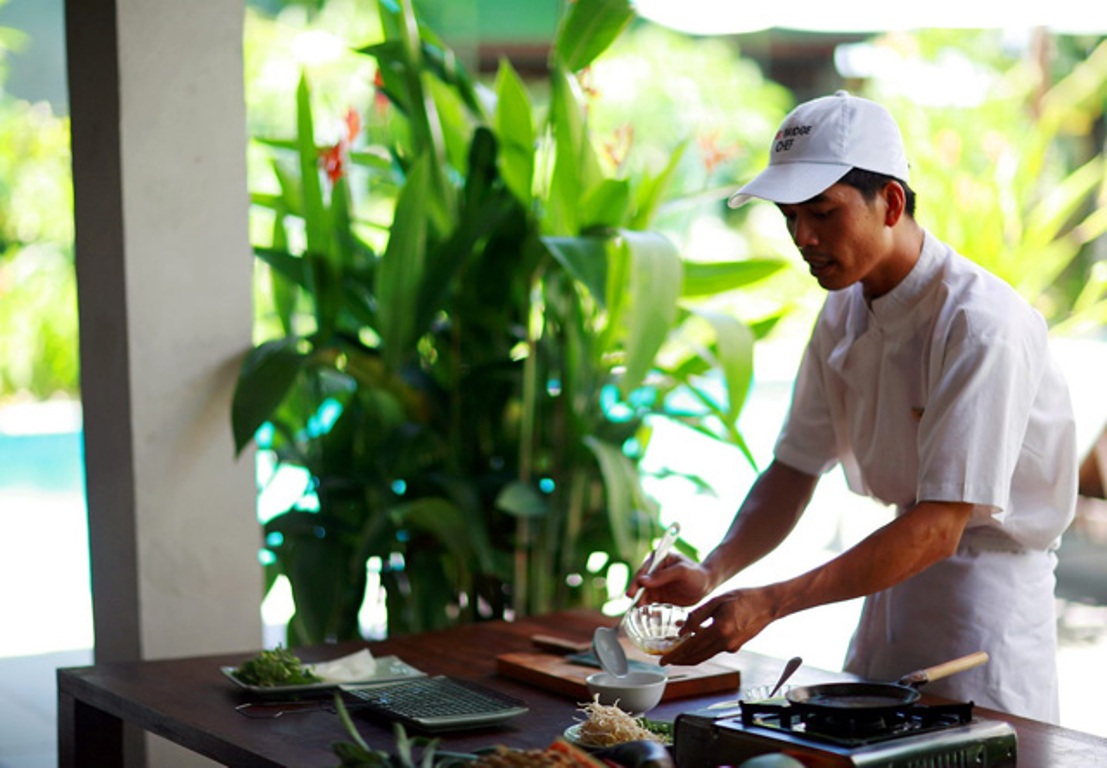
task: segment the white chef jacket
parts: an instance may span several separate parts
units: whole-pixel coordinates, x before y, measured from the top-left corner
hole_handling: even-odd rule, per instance
[[[927,685],[931,692],[1051,722],[1057,722],[1056,625],[1053,595],[1056,545],[1074,514],[1077,472],[1075,425],[1066,382],[1050,356],[1045,321],[1004,282],[925,232],[920,258],[906,278],[890,292],[868,303],[859,284],[828,294],[799,369],[790,411],[774,452],[779,462],[818,475],[841,463],[850,489],[906,511],[918,501],[967,502],[982,506],[969,523],[957,554],[898,586],[867,598],[845,667],[871,680],[892,681],[906,673],[978,650],[989,652],[989,664]]]

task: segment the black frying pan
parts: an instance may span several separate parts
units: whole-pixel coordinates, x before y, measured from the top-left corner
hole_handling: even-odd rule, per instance
[[[987,662],[989,656],[984,652],[977,652],[972,654],[908,674],[895,683],[855,682],[841,682],[800,687],[789,690],[785,695],[789,703],[800,709],[819,714],[832,714],[837,713],[855,715],[878,714],[914,703],[921,697],[918,687],[928,682],[975,667]]]

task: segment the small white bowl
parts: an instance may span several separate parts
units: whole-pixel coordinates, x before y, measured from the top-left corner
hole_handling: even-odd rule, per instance
[[[774,685],[770,684],[766,684],[743,690],[740,694],[740,699],[747,702],[772,703],[785,703],[786,699],[786,693],[791,690],[794,686],[790,685],[782,685],[774,697],[770,698]]]
[[[632,671],[620,678],[605,672],[600,672],[589,675],[586,680],[590,693],[594,696],[598,695],[600,704],[616,706],[632,715],[640,715],[654,708],[661,701],[667,682],[667,676],[664,672]]]

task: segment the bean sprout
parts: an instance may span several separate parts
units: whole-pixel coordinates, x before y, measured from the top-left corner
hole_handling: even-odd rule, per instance
[[[579,735],[581,742],[589,746],[604,747],[632,741],[646,740],[664,743],[663,739],[657,734],[644,727],[641,722],[622,710],[618,706],[604,705],[599,703],[597,694],[591,702],[580,705],[580,709],[588,718],[580,724]]]

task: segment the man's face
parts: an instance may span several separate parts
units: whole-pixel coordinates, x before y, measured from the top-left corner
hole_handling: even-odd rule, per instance
[[[799,204],[779,204],[792,238],[816,280],[825,290],[840,290],[860,281],[863,285],[867,296],[874,298],[890,291],[903,275],[892,262],[892,228],[886,225],[887,206],[883,193],[879,193],[874,200],[868,202],[856,188],[839,183],[832,186],[816,197]]]

